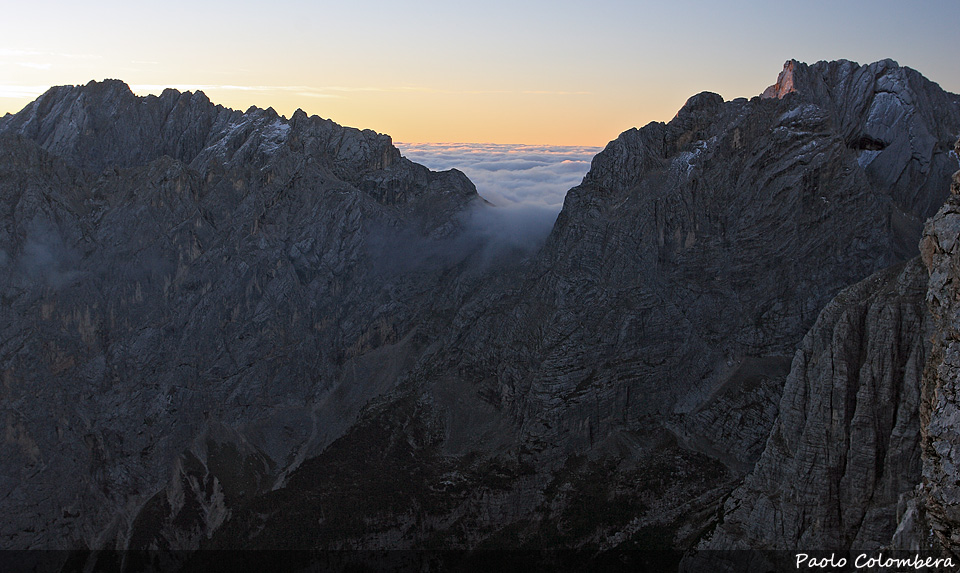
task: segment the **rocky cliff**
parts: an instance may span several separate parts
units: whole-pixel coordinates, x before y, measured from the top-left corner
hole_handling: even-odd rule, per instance
[[[755,468],[723,504],[717,529],[700,546],[709,549],[820,549],[824,550],[875,549],[890,545],[898,523],[898,503],[912,492],[920,478],[920,406],[921,380],[929,349],[931,329],[924,304],[928,274],[917,257],[906,264],[882,271],[842,291],[821,313],[795,355],[782,394],[778,416]]]
[[[723,503],[717,528],[699,543],[701,549],[820,549],[824,550],[885,549],[944,551],[957,555],[958,503],[952,445],[956,440],[955,387],[958,376],[951,368],[951,340],[956,337],[957,313],[951,309],[957,297],[954,244],[959,233],[957,212],[960,172],[956,172],[946,204],[926,223],[918,257],[904,265],[887,269],[841,292],[822,312],[796,354],[781,399],[778,416],[759,461],[741,485]],[[691,558],[686,565],[692,570],[708,565]]]
[[[923,343],[922,271],[912,262],[924,222],[943,202],[960,120],[960,98],[890,60],[862,66],[850,62],[790,63],[763,97],[730,101],[706,92],[691,98],[672,121],[625,131],[595,158],[582,184],[571,190],[546,244],[530,258],[477,265],[481,248],[462,231],[466,209],[487,208],[460,172],[433,173],[400,157],[386,136],[351,129],[299,113],[287,120],[268,110],[231,111],[190,93],[138,98],[117,81],[53,89],[18,114],[0,120],[0,183],[3,392],[2,494],[4,547],[368,547],[563,547],[599,549],[690,547],[704,538],[780,546],[737,520],[736,500],[800,471],[811,477],[755,511],[775,519],[788,541],[870,545],[896,528],[896,502],[921,473],[919,427],[937,409],[916,382],[929,348]],[[816,516],[795,509],[816,502],[822,485],[835,503]],[[842,289],[893,265],[901,265],[839,295]],[[924,448],[944,449],[931,433]]]
[[[957,240],[960,236],[960,170],[953,175],[950,196],[946,203],[926,225],[921,248],[923,259],[930,273],[929,288],[926,301],[935,326],[931,356],[924,373],[924,391],[920,409],[923,426],[923,478],[917,492],[919,508],[937,541],[956,556],[960,556],[960,484],[957,479],[960,456],[957,445],[960,438],[960,412],[958,406],[960,383],[960,348],[958,344],[960,328],[959,286],[960,256]],[[960,139],[954,149],[960,157]]]
[[[557,444],[582,450],[609,447],[620,455],[624,433],[640,444],[668,433],[686,448],[723,461],[735,474],[750,468],[762,452],[793,352],[821,309],[841,288],[915,254],[923,220],[944,200],[946,189],[931,183],[950,174],[953,132],[959,130],[957,96],[944,93],[916,73],[887,61],[864,67],[841,61],[808,66],[792,61],[794,90],[782,98],[725,101],[709,92],[692,98],[672,122],[625,132],[596,157],[582,184],[570,191],[552,234],[520,287],[511,311],[474,315],[469,346],[449,344],[457,371],[469,374],[490,402],[511,411],[527,440],[546,450]],[[936,101],[929,112],[911,111],[919,101]],[[873,145],[864,145],[864,134],[882,134]],[[917,196],[897,191],[902,188],[926,190]],[[898,119],[885,128],[890,113]]]

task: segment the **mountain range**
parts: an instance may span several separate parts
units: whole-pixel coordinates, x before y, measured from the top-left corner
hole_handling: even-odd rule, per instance
[[[789,60],[774,85],[755,98],[728,101],[709,91],[692,96],[672,120],[625,131],[596,156],[581,184],[571,189],[546,242],[522,246],[474,230],[476,213],[497,214],[459,170],[434,172],[403,158],[388,136],[296,112],[288,119],[269,109],[229,110],[191,91],[139,97],[117,80],[52,88],[20,112],[0,118],[0,407],[6,429],[0,452],[0,549],[576,549],[594,554],[623,549],[861,549],[960,550],[957,475],[957,255],[959,199],[949,192],[960,128],[960,97],[889,59],[864,66],[842,60],[809,65]]]

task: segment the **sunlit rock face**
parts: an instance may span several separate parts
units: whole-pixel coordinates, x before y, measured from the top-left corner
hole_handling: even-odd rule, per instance
[[[794,60],[790,60],[785,63],[783,71],[779,75],[776,83],[770,86],[761,94],[761,98],[765,99],[774,98],[781,99],[788,94],[795,91],[794,82],[794,71],[798,63]]]
[[[788,428],[804,415],[838,424],[829,445],[849,461],[831,466],[810,460],[811,476],[843,469],[842,519],[840,544],[870,543],[889,534],[893,500],[919,472],[918,423],[908,415],[918,382],[904,375],[923,362],[927,346],[911,336],[925,328],[915,263],[886,272],[876,287],[853,287],[854,297],[827,305],[843,288],[915,256],[924,220],[943,203],[960,116],[960,101],[917,73],[887,60],[866,66],[844,62],[788,63],[774,97],[726,101],[709,91],[692,97],[672,121],[626,131],[596,156],[584,181],[572,190],[543,248],[505,250],[495,257],[464,234],[465,210],[482,208],[469,181],[456,171],[433,173],[400,157],[387,137],[296,114],[287,121],[268,110],[226,111],[191,93],[138,99],[117,82],[52,90],[19,114],[0,121],[3,146],[0,245],[4,302],[0,354],[7,425],[0,506],[16,517],[1,525],[7,547],[526,547],[657,548],[693,546],[715,532],[723,501],[740,485],[763,463],[824,435]],[[862,345],[847,348],[843,419],[824,401],[833,376],[810,360],[848,334],[862,336]],[[900,474],[868,471],[867,458],[880,456]],[[810,386],[809,399],[787,413],[784,399]],[[788,437],[786,449],[770,451],[771,428]],[[884,364],[874,379],[853,373],[863,364]],[[893,414],[868,404],[905,399]],[[844,443],[846,423],[861,433]]]

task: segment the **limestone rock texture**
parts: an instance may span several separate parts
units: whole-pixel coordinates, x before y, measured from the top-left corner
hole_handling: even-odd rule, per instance
[[[960,465],[960,302],[960,250],[957,246],[960,230],[960,175],[959,171],[954,174],[951,187],[953,191],[946,203],[926,225],[921,248],[923,259],[930,273],[930,282],[926,302],[936,328],[931,355],[924,377],[924,399],[921,405],[923,423],[923,479],[918,491],[918,504],[924,513],[930,529],[938,541],[955,556],[960,554]]]
[[[718,526],[698,544],[701,549],[888,549],[945,551],[957,555],[960,520],[955,447],[958,429],[956,387],[960,377],[950,357],[958,330],[956,240],[960,233],[960,198],[954,193],[926,224],[920,246],[921,256],[876,274],[840,293],[822,312],[795,355],[779,407],[779,413],[759,461],[741,485],[724,501]],[[692,559],[689,570],[698,570]]]
[[[871,546],[896,530],[898,500],[926,469],[919,456],[924,394],[918,380],[927,353],[921,270],[915,260],[924,221],[944,203],[960,121],[960,98],[890,59],[874,64],[788,62],[776,87],[753,99],[725,100],[709,91],[691,97],[673,120],[626,131],[597,155],[581,184],[572,188],[545,244],[496,253],[466,230],[471,211],[491,208],[459,171],[434,173],[403,158],[388,137],[297,112],[289,119],[255,107],[243,113],[213,105],[199,92],[137,97],[120,81],[54,88],[17,114],[0,119],[0,225],[0,410],[7,428],[0,450],[0,548],[584,548],[690,548],[710,539],[727,547],[768,539],[730,516],[749,510],[737,492],[766,489],[786,467],[796,468],[784,498],[757,506],[790,540]],[[829,504],[818,518],[799,509],[817,501],[825,483]]]
[[[824,550],[877,549],[890,545],[898,524],[898,506],[902,497],[910,495],[920,479],[920,409],[921,381],[928,354],[931,329],[925,307],[927,272],[918,258],[883,271],[842,291],[825,307],[795,354],[779,407],[779,414],[755,468],[723,504],[720,525],[700,546],[709,549],[817,549]]]

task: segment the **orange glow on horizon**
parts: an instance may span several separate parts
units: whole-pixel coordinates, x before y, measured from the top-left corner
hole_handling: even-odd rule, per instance
[[[504,92],[450,93],[438,90],[398,89],[347,89],[318,93],[288,88],[172,85],[181,91],[202,91],[215,104],[243,111],[252,106],[263,108],[270,107],[288,119],[297,109],[332,120],[344,126],[373,130],[390,135],[395,141],[418,142],[461,142],[514,144],[602,146],[626,130],[654,121],[669,121],[685,100],[665,101],[670,98],[651,99],[648,103],[617,101],[624,99],[588,93]],[[17,112],[39,96],[31,94],[11,98],[0,92],[0,114]],[[138,95],[159,94],[164,87],[132,84],[131,89]]]
[[[729,98],[756,96],[775,81],[784,61],[795,59],[809,63],[844,58],[864,64],[891,57],[953,92],[960,92],[960,79],[953,56],[953,25],[960,17],[960,2],[940,0],[925,8],[891,0],[811,1],[816,7],[797,11],[792,5],[745,0],[731,4],[693,0],[686,4],[603,0],[591,3],[521,2],[441,3],[430,0],[409,2],[329,3],[277,0],[268,11],[248,1],[202,3],[172,0],[160,11],[149,5],[109,0],[70,4],[52,0],[5,5],[5,29],[0,44],[0,114],[18,111],[52,85],[84,84],[93,79],[116,78],[129,83],[137,94],[158,93],[165,87],[203,90],[212,102],[236,109],[271,107],[288,117],[298,108],[351,127],[375,129],[400,141],[451,141],[600,146],[627,130],[654,121],[670,121],[688,97],[708,89]],[[808,32],[783,36],[783,23]]]

